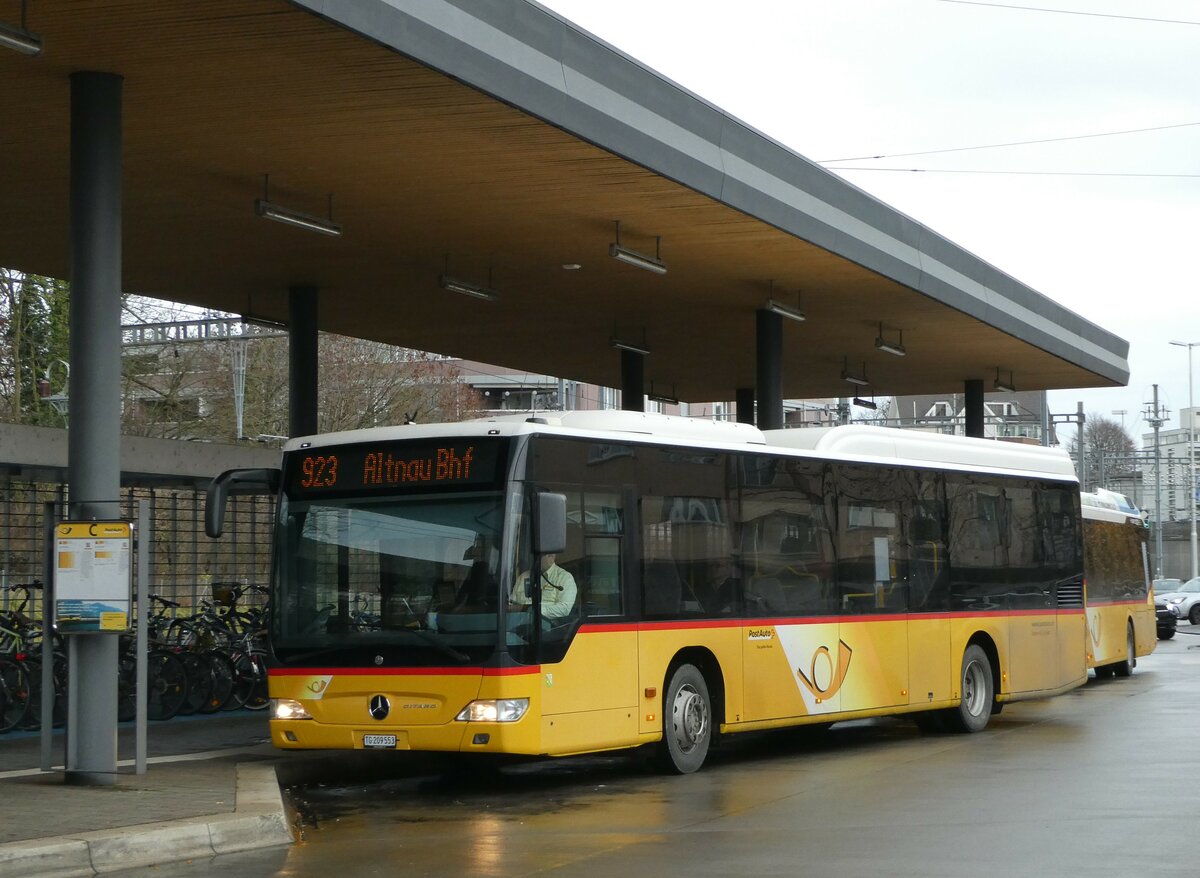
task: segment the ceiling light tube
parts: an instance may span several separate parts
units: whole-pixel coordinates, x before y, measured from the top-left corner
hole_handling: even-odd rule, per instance
[[[622,262],[661,275],[666,274],[667,268],[664,262],[659,258],[626,248],[613,242],[609,249],[609,256]]]
[[[330,220],[317,217],[282,207],[264,199],[256,199],[255,210],[257,215],[282,223],[326,235],[338,237],[342,235],[342,226]]]
[[[0,21],[0,45],[31,56],[40,54],[43,47],[42,38],[38,35],[31,32],[22,27],[16,27]]]
[[[877,410],[878,406],[873,400],[869,400],[857,397],[853,399],[853,405],[871,410]]]
[[[655,257],[622,246],[620,240],[620,221],[618,220],[613,222],[615,227],[615,241],[609,246],[609,255],[619,261],[662,275],[666,274],[667,268],[661,257],[661,238],[656,238],[657,250]]]
[[[855,375],[848,370],[848,364],[844,357],[844,362],[843,369],[841,373],[841,378],[850,383],[861,386],[867,386],[869,382],[866,377],[865,362],[864,365],[862,375]]]
[[[498,297],[498,292],[490,287],[486,287],[459,280],[444,274],[439,276],[439,286],[446,290],[489,301],[495,301]]]
[[[27,0],[21,0],[20,11],[20,26],[15,26],[0,21],[0,45],[28,55],[37,55],[41,53],[43,45],[41,36],[30,31],[26,26]]]
[[[647,347],[624,341],[614,338],[610,338],[610,346],[616,349],[624,350],[639,354],[644,356],[648,356],[650,352]]]
[[[806,321],[806,315],[798,308],[785,304],[774,299],[768,299],[765,310],[798,322],[802,322]]]
[[[887,340],[883,337],[883,326],[880,322],[880,330],[875,342],[876,349],[886,353],[901,357],[906,356],[906,350],[902,343],[902,331],[899,330],[898,341],[894,343]]]

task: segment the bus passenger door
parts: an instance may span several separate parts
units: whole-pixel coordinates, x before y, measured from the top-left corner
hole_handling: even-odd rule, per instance
[[[567,548],[555,561],[576,583],[576,605],[567,616],[548,620],[542,633],[543,659],[540,669],[543,745],[547,753],[573,753],[631,745],[638,742],[638,634],[628,619],[625,561],[625,516],[621,491],[614,488],[587,486],[566,491],[568,499]]]
[[[952,635],[948,599],[950,578],[946,547],[942,534],[939,512],[934,504],[917,504],[912,511],[910,521],[909,608],[908,634],[909,640],[909,705],[916,705],[943,702],[953,697],[958,661],[951,656]]]

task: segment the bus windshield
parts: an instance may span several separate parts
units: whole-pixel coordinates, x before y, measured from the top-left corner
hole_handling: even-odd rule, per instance
[[[297,499],[284,496],[280,508],[274,614],[271,626],[276,655],[285,662],[370,664],[377,655],[389,664],[427,666],[481,662],[493,653],[496,645],[503,493],[498,490],[467,493],[332,497]]]

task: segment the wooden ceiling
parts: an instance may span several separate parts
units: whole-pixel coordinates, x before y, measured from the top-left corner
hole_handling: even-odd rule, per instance
[[[68,245],[69,73],[97,69],[124,76],[124,274],[126,291],[285,322],[289,286],[319,287],[321,329],[609,386],[620,386],[619,355],[609,344],[613,335],[646,344],[646,378],[657,391],[693,401],[728,399],[755,380],[755,311],[771,296],[803,308],[807,323],[785,322],[785,397],[806,398],[848,395],[840,371],[866,372],[874,394],[961,391],[963,380],[1010,372],[1021,389],[1112,385],[1113,380],[1039,348],[584,140],[282,0],[153,0],[39,0],[30,4],[29,27],[45,37],[44,53],[31,58],[0,48],[0,265],[63,278],[70,276]],[[332,212],[345,234],[333,239],[271,222],[253,212],[267,174],[270,201],[312,214]],[[653,254],[658,237],[668,274],[657,276],[608,258],[617,219],[623,244]],[[498,302],[481,301],[438,288],[439,273],[498,289]],[[904,359],[878,352],[873,345],[881,325],[889,339],[903,333]],[[0,0],[0,18],[17,19],[16,0]]]

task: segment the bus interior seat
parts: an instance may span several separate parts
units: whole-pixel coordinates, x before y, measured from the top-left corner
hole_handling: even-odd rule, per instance
[[[782,613],[788,609],[788,603],[783,586],[779,579],[774,577],[763,577],[753,581],[747,589],[746,596],[751,608],[757,608],[769,613]]]
[[[674,615],[680,610],[683,591],[683,582],[673,561],[667,560],[647,560],[644,565],[643,578],[644,612],[648,615]]]

